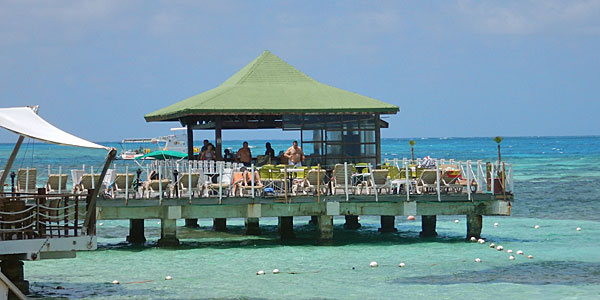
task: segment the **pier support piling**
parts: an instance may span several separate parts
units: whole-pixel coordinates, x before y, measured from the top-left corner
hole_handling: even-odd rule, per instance
[[[311,216],[311,218],[309,222],[310,225],[318,225],[318,216]]]
[[[246,231],[246,235],[257,235],[255,236],[261,235],[261,233],[259,225],[259,218],[246,218],[245,221]]]
[[[28,294],[29,290],[29,282],[24,279],[23,262],[15,257],[7,256],[3,256],[0,265],[0,270],[19,290],[25,294]],[[8,299],[13,299],[10,295]]]
[[[185,219],[185,227],[190,228],[197,228],[199,227],[198,223],[198,219]]]
[[[482,224],[482,215],[469,214],[468,216],[467,214],[467,234],[466,238],[469,239],[472,237],[474,237],[477,239],[481,238]]]
[[[361,228],[361,224],[359,223],[358,216],[354,215],[346,215],[345,217],[345,221],[346,221],[344,225],[344,229],[351,229],[353,230]]]
[[[419,235],[421,236],[419,237],[435,237],[438,235],[436,231],[436,226],[437,216],[435,215],[423,215],[425,216],[421,216],[422,222],[422,230]]]
[[[129,235],[127,237],[127,242],[128,242],[132,244],[143,244],[147,241],[146,240],[144,233],[144,219],[130,219]]]
[[[293,230],[293,217],[291,216],[284,216],[282,217],[278,217],[278,229],[280,236],[281,240],[293,239],[295,238],[295,234]]]
[[[397,232],[397,230],[395,227],[395,216],[383,216],[383,215],[380,217],[381,221],[381,226],[378,230],[379,232],[386,233],[393,232]]]
[[[158,241],[158,247],[170,247],[179,246],[179,241],[177,238],[176,233],[177,229],[176,224],[176,219],[161,219],[161,237]]]
[[[319,229],[318,239],[321,241],[332,240],[333,238],[333,216],[325,215],[322,215],[318,216],[318,231]]]
[[[227,219],[225,218],[214,218],[213,221],[213,230],[216,231],[223,232],[227,231],[227,228],[226,223]]]

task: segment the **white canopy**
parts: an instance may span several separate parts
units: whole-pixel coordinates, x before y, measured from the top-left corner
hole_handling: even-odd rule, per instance
[[[60,145],[65,145],[89,148],[93,148],[110,150],[110,148],[84,140],[59,129],[40,117],[31,107],[15,107],[13,108],[0,108],[0,126],[18,134],[39,140]]]

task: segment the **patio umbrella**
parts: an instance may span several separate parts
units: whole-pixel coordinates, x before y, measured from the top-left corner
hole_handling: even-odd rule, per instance
[[[156,151],[149,153],[146,154],[140,157],[135,158],[136,160],[141,159],[148,159],[150,158],[162,160],[171,159],[178,159],[187,158],[188,156],[187,154],[180,152],[176,151],[164,150],[159,150],[161,151]]]

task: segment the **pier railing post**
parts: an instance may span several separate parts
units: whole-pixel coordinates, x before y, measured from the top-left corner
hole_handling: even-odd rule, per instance
[[[189,198],[189,203],[191,206],[192,202],[192,196],[193,192],[192,181],[192,169],[191,164],[188,163],[188,180]]]
[[[93,166],[90,166],[91,181],[92,181],[91,183],[92,189],[96,189],[95,184],[94,174],[94,170]],[[99,186],[98,188],[100,188]]]
[[[471,191],[471,161],[469,160],[468,159],[466,163],[467,165],[466,169],[467,177],[467,188],[468,200],[471,200],[472,202]]]
[[[477,188],[476,192],[479,193],[480,193],[483,191],[484,175],[482,164],[482,162],[483,161],[479,160],[477,162]]]
[[[125,180],[126,178],[125,187],[125,204],[128,205],[129,191],[129,178],[128,167],[126,164],[125,173]],[[115,171],[116,173],[116,169],[115,167]],[[117,175],[118,177],[118,173],[117,171]],[[114,190],[114,187],[113,188]]]
[[[494,174],[495,172],[494,168],[495,164],[493,162],[491,165],[491,175],[490,173],[491,179],[491,193],[494,194],[495,194],[495,178]]]
[[[223,176],[223,165],[220,163],[219,162],[218,169],[219,175],[218,179],[219,183],[219,204],[222,204],[222,184]]]
[[[158,167],[159,187],[159,204],[162,205],[162,199],[163,201],[162,192],[162,167],[160,163],[159,163],[157,167]]]
[[[252,162],[251,167],[251,184],[252,202],[254,205],[254,201],[255,195],[254,196],[255,190],[255,186],[254,165]]]
[[[348,166],[347,162],[344,162],[344,185],[345,191],[346,201],[349,201],[348,186]]]
[[[374,175],[372,167],[370,163],[368,165],[368,169],[370,174],[369,178],[370,177],[373,187],[375,196],[375,201],[378,202],[378,198],[377,187],[374,177]]]
[[[61,194],[62,192],[62,166],[59,166],[59,178],[58,193]]]
[[[409,170],[409,166],[408,162],[404,157],[403,162],[403,164],[405,168],[406,189],[406,195],[407,201],[410,201],[410,185]]]
[[[436,182],[437,196],[437,200],[440,201],[441,201],[440,180],[440,171],[441,169],[439,165],[437,160],[434,160],[434,162],[436,170]]]

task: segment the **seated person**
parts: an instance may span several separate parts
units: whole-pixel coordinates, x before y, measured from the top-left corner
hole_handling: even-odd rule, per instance
[[[154,170],[152,170],[148,176],[147,180],[158,180],[159,178],[159,174]]]

